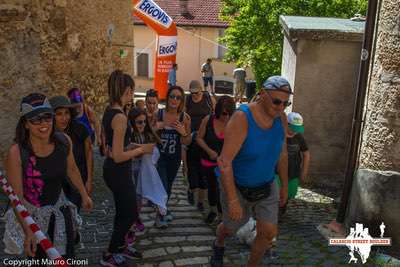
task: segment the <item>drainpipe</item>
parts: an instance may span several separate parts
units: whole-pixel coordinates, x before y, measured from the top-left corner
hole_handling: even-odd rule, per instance
[[[358,159],[360,140],[361,129],[363,123],[362,119],[367,89],[370,64],[371,62],[371,53],[374,40],[374,31],[377,12],[378,0],[368,0],[368,8],[362,49],[361,54],[361,59],[357,87],[356,101],[353,113],[353,118],[351,130],[351,135],[349,151],[346,166],[344,186],[340,203],[336,219],[337,223],[343,224],[344,222],[351,192],[354,174],[356,169],[358,166]]]

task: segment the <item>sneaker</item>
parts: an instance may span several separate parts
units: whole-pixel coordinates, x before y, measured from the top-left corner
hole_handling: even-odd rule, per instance
[[[174,218],[170,211],[167,211],[167,214],[164,216],[166,221],[169,222],[171,222]]]
[[[144,225],[140,219],[138,219],[135,224],[135,229],[139,232],[143,232],[145,230],[145,226]]]
[[[204,206],[202,202],[198,202],[197,207],[197,209],[201,212],[205,211],[204,210]]]
[[[190,205],[194,205],[194,196],[193,191],[192,193],[189,189],[187,192],[188,202]]]
[[[213,246],[213,254],[210,261],[211,267],[223,267],[223,261],[224,251],[224,247],[217,247],[214,241],[212,248]]]
[[[216,213],[211,211],[211,213],[210,211],[206,219],[205,220],[206,223],[210,225],[211,224],[216,220],[217,216],[217,214]]]
[[[142,253],[141,253],[134,248],[134,247],[130,245],[126,247],[121,254],[123,257],[131,259],[142,259],[143,257]]]
[[[155,226],[160,229],[166,229],[168,227],[168,223],[166,219],[165,218],[166,216],[157,215],[155,222]]]
[[[106,256],[104,252],[103,255],[103,256],[101,260],[100,259],[100,263],[102,266],[111,267],[118,267],[123,266],[125,262],[125,258],[119,254],[113,253],[115,254],[110,254]]]
[[[125,244],[128,246],[134,244],[136,240],[136,236],[134,231],[128,231],[128,232],[125,237]]]

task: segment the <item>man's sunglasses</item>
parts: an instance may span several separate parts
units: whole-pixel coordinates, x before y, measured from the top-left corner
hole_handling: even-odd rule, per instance
[[[200,94],[200,91],[196,91],[198,92],[191,92],[190,94],[192,95],[196,95]]]
[[[169,95],[169,99],[182,100],[182,96],[180,95]]]
[[[135,123],[137,125],[146,125],[146,121],[144,120],[136,120]]]
[[[34,125],[38,125],[42,123],[43,121],[49,123],[53,121],[53,114],[51,113],[45,113],[33,117],[27,120],[32,124]]]
[[[277,106],[280,106],[282,103],[284,107],[287,107],[291,105],[291,102],[289,101],[283,101],[277,98],[272,98],[268,92],[267,93],[269,97],[270,97],[273,104]]]

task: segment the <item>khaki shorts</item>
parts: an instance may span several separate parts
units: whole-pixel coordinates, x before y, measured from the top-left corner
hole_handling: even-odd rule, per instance
[[[269,223],[277,225],[278,221],[279,201],[279,190],[278,186],[274,180],[271,186],[271,193],[269,197],[255,202],[250,202],[243,198],[237,188],[236,191],[239,201],[234,204],[238,206],[239,202],[243,209],[243,218],[239,221],[233,221],[229,216],[228,203],[227,205],[226,195],[223,189],[222,185],[220,185],[220,196],[221,204],[223,215],[223,222],[226,227],[234,232],[235,232],[242,226],[247,223],[251,216],[258,221],[258,220]]]

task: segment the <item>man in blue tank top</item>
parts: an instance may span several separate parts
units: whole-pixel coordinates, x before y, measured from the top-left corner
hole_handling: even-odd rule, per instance
[[[266,250],[271,247],[273,238],[277,235],[277,226],[279,206],[283,206],[287,201],[288,179],[288,164],[286,144],[286,135],[287,121],[284,109],[290,105],[289,99],[292,90],[288,81],[280,76],[271,76],[263,84],[256,101],[247,105],[243,105],[234,114],[226,126],[224,145],[218,163],[221,173],[220,183],[221,187],[221,204],[223,212],[223,222],[217,227],[217,237],[213,247],[214,253],[211,259],[211,266],[216,267],[223,266],[224,242],[225,237],[234,233],[253,216],[257,222],[257,235],[253,243],[247,267],[254,267],[259,265]],[[279,175],[282,179],[282,185],[280,192],[274,181],[275,169],[277,165]]]

